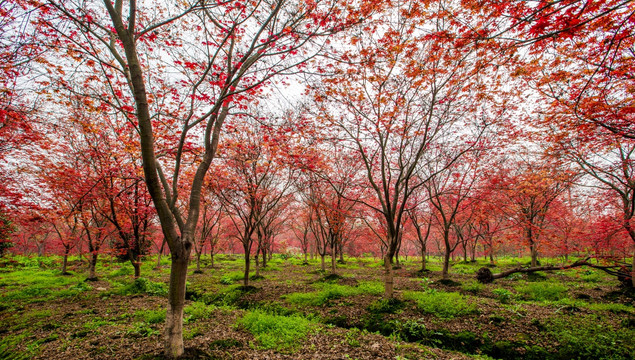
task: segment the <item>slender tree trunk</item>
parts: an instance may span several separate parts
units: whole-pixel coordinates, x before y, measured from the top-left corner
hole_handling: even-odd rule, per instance
[[[533,241],[530,246],[531,254],[531,267],[536,267],[538,262],[537,258],[538,256],[536,245]]]
[[[426,271],[426,246],[424,245],[422,245],[421,250],[421,263],[422,267],[421,268],[421,272]]]
[[[388,253],[384,258],[384,264],[385,286],[385,295],[384,293],[385,298],[389,299],[393,297],[394,289],[394,281],[392,265],[392,258]]]
[[[91,280],[97,280],[96,271],[96,267],[98,255],[97,251],[93,251],[91,255],[91,257],[89,261],[89,274],[88,279]]]
[[[635,243],[633,244],[632,261],[631,276],[631,280],[633,288],[635,288]]]
[[[332,242],[331,245],[331,273],[334,274],[336,273],[336,258],[337,256],[336,251],[337,245]]]
[[[211,267],[214,268],[214,251],[211,250],[210,252],[211,260]]]
[[[140,275],[141,261],[139,260],[135,261],[132,262],[132,263],[134,270],[134,278],[136,279],[140,277]]]
[[[339,254],[340,262],[343,263],[345,262],[343,252],[343,246],[342,241],[340,241],[338,242],[339,246]]]
[[[255,257],[255,276],[258,277],[259,275],[260,264],[259,263],[259,254],[257,253]]]
[[[250,262],[250,257],[247,253],[245,256],[245,272],[243,282],[243,286],[245,287],[249,286],[249,282]]]
[[[201,251],[196,254],[196,268],[195,272],[197,273],[201,273],[202,272],[200,268],[200,261],[202,253],[202,248]]]
[[[69,274],[67,272],[68,254],[68,250],[65,250],[64,256],[63,257],[62,274],[63,275]]]
[[[449,266],[450,258],[452,254],[452,250],[449,241],[449,234],[447,229],[444,234],[445,251],[444,252],[444,260],[442,272],[442,279],[448,279],[449,277]]]
[[[265,247],[263,247],[262,252],[262,268],[266,268],[267,264],[267,257],[268,253]]]
[[[325,269],[325,255],[320,254],[321,260],[321,269],[324,273]]]
[[[155,267],[156,269],[160,268],[161,257],[164,250],[164,247],[166,243],[166,239],[164,238],[162,242],[162,244],[159,250],[157,260],[156,267]]]
[[[186,280],[191,247],[185,247],[172,252],[171,257],[172,260],[168,296],[168,305],[166,315],[165,342],[166,355],[169,357],[177,357],[184,353],[183,334],[183,313],[186,285]]]

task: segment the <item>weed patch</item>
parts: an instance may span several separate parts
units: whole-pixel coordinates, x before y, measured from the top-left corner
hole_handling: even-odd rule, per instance
[[[254,310],[246,313],[242,318],[238,320],[237,325],[253,334],[261,347],[267,349],[274,349],[279,351],[292,350],[299,345],[299,341],[305,338],[311,330],[315,328],[316,324],[305,318],[297,315],[288,316],[274,315],[258,310]]]
[[[317,283],[313,285],[320,290],[316,292],[302,293],[293,293],[285,296],[286,300],[290,303],[298,305],[321,306],[327,306],[331,301],[345,297],[353,296],[362,294],[381,295],[384,291],[383,284],[379,282],[361,282],[356,286],[350,286],[327,283]]]
[[[563,299],[567,296],[567,287],[562,285],[543,282],[539,283],[527,283],[529,284],[515,287],[515,289],[524,300],[541,301],[557,301]]]
[[[166,296],[168,292],[167,285],[163,283],[154,282],[149,280],[145,278],[138,278],[131,283],[122,287],[116,291],[117,294],[126,296],[127,295],[141,294],[145,294],[153,296]]]
[[[404,299],[415,301],[419,309],[426,313],[432,314],[441,318],[450,318],[479,313],[476,304],[468,302],[466,296],[460,294],[455,292],[443,292],[431,290],[428,290],[424,292],[418,292],[410,291],[404,292]]]

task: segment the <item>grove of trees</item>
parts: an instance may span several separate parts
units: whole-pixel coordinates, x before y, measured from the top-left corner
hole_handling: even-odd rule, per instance
[[[443,278],[449,277],[451,259],[473,260],[480,255],[493,263],[499,255],[530,255],[532,268],[544,257],[595,257],[597,261],[624,267],[623,275],[635,286],[635,35],[635,3],[628,1],[548,1],[362,0],[84,1],[0,0],[0,256],[8,251],[30,255],[62,254],[64,273],[69,254],[86,255],[88,278],[99,278],[94,268],[99,256],[115,256],[132,263],[135,277],[142,276],[141,256],[170,251],[171,264],[165,334],[165,354],[173,358],[183,354],[183,312],[189,263],[194,259],[199,273],[201,255],[228,252],[244,254],[244,287],[249,286],[250,272],[265,267],[273,252],[321,258],[322,270],[337,273],[337,262],[348,256],[372,256],[383,262],[386,298],[394,297],[393,267],[399,266],[399,256],[420,256],[422,272],[428,255],[443,256]]]

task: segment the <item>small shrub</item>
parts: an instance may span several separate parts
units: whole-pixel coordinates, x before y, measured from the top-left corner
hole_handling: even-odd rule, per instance
[[[154,296],[166,296],[168,292],[167,286],[163,283],[153,282],[145,278],[138,278],[131,283],[123,287],[117,291],[119,295],[147,294]]]
[[[527,274],[527,280],[531,282],[541,282],[546,280],[547,279],[547,275],[546,274],[542,272],[536,271],[537,272],[532,272]]]
[[[244,272],[239,271],[235,271],[223,275],[220,280],[220,283],[226,285],[230,285],[235,283],[236,282],[244,279]]]
[[[360,330],[356,328],[351,328],[345,335],[345,340],[348,345],[352,347],[360,347],[360,344],[361,345],[359,340],[361,332]]]
[[[185,319],[185,323],[189,323],[201,319],[205,319],[210,317],[213,312],[216,308],[215,306],[211,305],[207,305],[202,302],[194,302],[184,308]]]
[[[396,298],[384,299],[382,298],[372,303],[368,306],[367,310],[372,313],[395,313],[403,307],[403,302]]]
[[[527,300],[540,301],[557,301],[562,299],[566,297],[567,293],[567,287],[557,284],[552,284],[543,282],[541,283],[530,283],[526,285],[522,286],[518,286],[514,289],[521,295],[523,299]]]
[[[468,302],[466,297],[456,292],[446,292],[434,291],[418,292],[409,291],[404,293],[404,298],[408,300],[414,300],[419,308],[425,313],[429,313],[441,318],[452,318],[454,317],[478,313],[478,309],[476,305]]]
[[[511,300],[513,296],[512,292],[506,289],[502,288],[497,288],[492,290],[492,292],[495,296],[498,301],[503,304],[508,304]]]
[[[275,315],[266,313],[259,310],[255,310],[246,313],[236,324],[253,334],[263,349],[290,350],[299,346],[299,340],[305,338],[314,327],[315,329],[316,324],[303,317],[297,315],[287,316]]]
[[[422,322],[414,320],[408,320],[402,323],[401,323],[398,330],[401,337],[405,340],[409,342],[413,342],[420,341],[424,339],[428,336],[429,332],[426,328],[425,324]]]
[[[468,292],[475,294],[479,293],[484,289],[484,285],[476,281],[472,281],[470,282],[462,285],[461,287],[463,291]]]

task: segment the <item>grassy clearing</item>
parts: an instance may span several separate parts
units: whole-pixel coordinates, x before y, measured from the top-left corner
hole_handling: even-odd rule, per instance
[[[246,313],[242,318],[238,320],[237,325],[252,333],[257,341],[259,347],[266,349],[274,349],[280,351],[291,351],[301,345],[301,341],[313,330],[317,328],[317,324],[301,316],[297,315],[285,316],[272,314],[258,310],[254,310]]]
[[[319,306],[326,306],[333,300],[364,294],[376,295],[380,295],[384,293],[384,287],[383,283],[372,281],[364,281],[366,282],[361,282],[356,286],[352,286],[329,283],[317,283],[313,286],[320,291],[305,293],[293,293],[285,296],[286,301],[292,304],[298,305]]]
[[[423,292],[416,292],[412,291],[404,292],[403,297],[407,300],[415,301],[418,307],[422,312],[435,315],[440,318],[446,318],[448,319],[460,316],[464,316],[478,313],[478,305],[474,302],[470,302],[468,297],[455,292],[443,292],[430,289]]]

